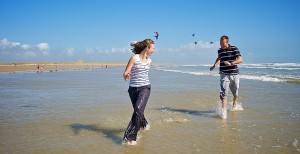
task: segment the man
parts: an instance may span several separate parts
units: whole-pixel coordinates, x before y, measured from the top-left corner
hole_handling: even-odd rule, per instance
[[[233,100],[233,110],[236,110],[239,85],[239,70],[237,64],[243,63],[242,62],[242,57],[238,48],[229,44],[229,37],[225,35],[223,35],[220,39],[220,44],[221,48],[218,51],[218,56],[214,64],[210,69],[210,71],[214,70],[215,67],[219,64],[220,64],[219,70],[220,76],[220,98],[222,102],[222,107],[220,112],[219,115],[222,119],[226,119],[227,117],[227,100],[229,87],[234,97]]]

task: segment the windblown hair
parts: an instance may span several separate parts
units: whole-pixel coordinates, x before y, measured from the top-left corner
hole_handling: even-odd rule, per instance
[[[150,39],[145,39],[145,40],[138,42],[129,44],[131,45],[131,49],[133,53],[138,54],[140,54],[146,47],[150,48],[150,45],[155,43],[154,42],[154,41]]]
[[[224,40],[224,39],[228,41],[229,43],[229,37],[227,35],[223,35],[220,39],[220,40]]]

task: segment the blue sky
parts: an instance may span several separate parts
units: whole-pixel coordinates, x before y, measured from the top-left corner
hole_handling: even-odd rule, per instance
[[[151,38],[155,41],[156,51],[151,58],[154,62],[167,63],[204,64],[212,64],[216,58],[219,45],[219,37],[225,34],[229,36],[231,44],[237,46],[240,50],[245,63],[286,62],[300,62],[300,56],[298,46],[300,42],[300,0],[251,0],[247,1],[233,0],[224,1],[220,0],[180,0],[166,1],[158,0],[146,1],[130,0],[126,1],[116,0],[40,0],[0,0],[0,62],[21,62],[57,61],[116,62],[127,62],[132,55],[129,45],[132,41],[138,41],[147,38]],[[160,33],[159,39],[155,40],[154,36],[155,30]],[[198,41],[197,45],[192,43]],[[193,32],[196,36],[192,37]]]

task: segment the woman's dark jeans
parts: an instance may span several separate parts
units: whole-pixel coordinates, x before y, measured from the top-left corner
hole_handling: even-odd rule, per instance
[[[148,123],[144,116],[144,112],[148,99],[150,95],[151,87],[151,85],[145,85],[147,86],[137,87],[129,87],[128,91],[134,110],[131,120],[129,123],[124,135],[124,139],[126,139],[129,141],[136,141],[138,130],[139,132],[140,128],[145,128]]]

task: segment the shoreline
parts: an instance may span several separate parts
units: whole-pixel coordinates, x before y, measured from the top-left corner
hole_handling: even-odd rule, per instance
[[[0,63],[0,72],[2,73],[11,72],[30,71],[54,71],[70,69],[84,69],[103,68],[112,68],[125,67],[127,63],[123,62],[21,62],[17,63]],[[39,65],[39,70],[38,68]]]

